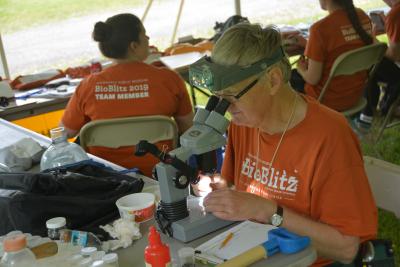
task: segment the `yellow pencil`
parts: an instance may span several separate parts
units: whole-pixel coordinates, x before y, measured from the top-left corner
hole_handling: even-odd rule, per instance
[[[221,249],[227,245],[228,243],[232,238],[234,234],[232,233],[234,232],[230,232],[227,236],[222,242],[219,248],[220,249]]]

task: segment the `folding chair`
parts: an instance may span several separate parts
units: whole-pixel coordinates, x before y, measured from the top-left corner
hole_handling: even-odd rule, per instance
[[[129,146],[136,145],[141,140],[146,140],[151,143],[155,143],[164,140],[172,140],[172,148],[177,147],[178,135],[178,131],[176,123],[172,118],[166,116],[157,115],[153,116],[141,116],[99,120],[92,121],[83,126],[80,132],[80,144],[86,151],[88,146],[101,146],[111,148],[116,148],[124,146]]]
[[[319,96],[318,101],[321,102],[330,83],[333,78],[340,75],[351,75],[363,70],[368,70],[372,69],[369,74],[370,78],[373,74],[373,66],[382,59],[387,47],[387,45],[383,43],[374,43],[363,47],[346,52],[339,56],[335,61],[330,72],[328,79],[324,85]],[[349,117],[359,112],[364,109],[367,103],[366,99],[362,96],[361,98],[356,104],[356,105],[347,110],[341,112],[344,116]]]
[[[400,94],[399,94],[396,99],[391,105],[386,115],[384,116],[383,121],[379,127],[378,130],[376,138],[375,137],[374,142],[375,146],[379,141],[383,134],[384,130],[390,128],[400,125],[400,121],[397,121],[390,123],[392,116],[396,109],[400,104]],[[400,91],[400,88],[398,88],[399,89]]]

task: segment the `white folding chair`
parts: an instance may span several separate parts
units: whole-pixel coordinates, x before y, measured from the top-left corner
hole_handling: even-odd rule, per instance
[[[377,206],[381,208],[393,212],[400,219],[400,195],[397,190],[400,188],[400,166],[378,159],[367,156],[364,156],[364,164],[366,172],[372,192],[374,196]]]
[[[111,148],[116,148],[124,146],[129,146],[136,145],[141,140],[146,140],[152,143],[154,143],[165,140],[172,140],[172,148],[177,147],[178,135],[178,130],[175,121],[170,117],[158,115],[152,116],[143,116],[107,119],[91,121],[82,127],[80,134],[80,144],[86,151],[88,146],[101,146]]]
[[[374,140],[374,144],[376,145],[380,140],[383,135],[385,129],[391,128],[396,126],[400,125],[400,121],[390,122],[396,109],[397,109],[400,104],[400,94],[399,94],[396,99],[391,105],[387,113],[383,118],[383,120],[379,126],[378,127],[377,134]],[[399,89],[400,91],[400,88],[398,88]]]
[[[340,75],[352,75],[360,71],[373,69],[373,66],[381,60],[386,50],[387,45],[383,43],[374,43],[363,47],[346,52],[339,56],[335,61],[330,72],[328,79],[324,85],[318,98],[318,102],[323,102],[323,98],[330,83],[333,78]],[[349,117],[359,112],[364,109],[367,103],[366,99],[362,97],[354,106],[347,110],[341,112],[344,116]],[[373,76],[373,70],[369,72],[369,76]]]

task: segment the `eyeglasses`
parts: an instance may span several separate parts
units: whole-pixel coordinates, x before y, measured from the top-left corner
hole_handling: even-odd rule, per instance
[[[257,83],[259,79],[257,78],[248,85],[243,89],[236,94],[235,95],[231,94],[226,94],[216,95],[219,97],[225,98],[227,100],[232,103],[238,100],[251,89],[253,88],[256,83]],[[233,101],[229,100],[232,99],[233,99]]]

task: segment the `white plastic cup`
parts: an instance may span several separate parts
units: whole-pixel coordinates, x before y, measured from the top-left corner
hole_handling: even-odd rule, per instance
[[[123,197],[117,200],[116,203],[117,207],[118,207],[121,218],[131,220],[139,223],[147,221],[153,218],[155,207],[155,198],[154,194],[150,193],[135,193]]]
[[[195,265],[195,259],[194,254],[195,256],[195,250],[191,247],[184,247],[178,250],[178,254],[180,265],[180,266],[185,267],[194,267]]]

